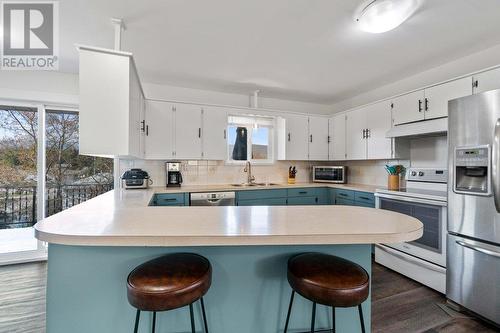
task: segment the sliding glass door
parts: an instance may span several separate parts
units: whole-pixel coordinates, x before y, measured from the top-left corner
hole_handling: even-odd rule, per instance
[[[7,255],[11,258],[20,253],[32,253],[40,250],[39,245],[34,237],[32,226],[37,222],[38,152],[39,128],[38,109],[34,107],[10,106],[0,106],[0,255]]]
[[[39,220],[59,212],[112,189],[113,185],[113,160],[79,155],[78,146],[78,126],[79,118],[77,110],[51,108],[47,111],[43,105],[0,105],[0,264],[33,260],[37,260],[45,256],[45,246],[35,239],[33,225]]]
[[[45,148],[45,216],[49,216],[113,189],[113,159],[79,155],[78,148],[78,131],[79,115],[75,111],[47,110],[45,116]]]

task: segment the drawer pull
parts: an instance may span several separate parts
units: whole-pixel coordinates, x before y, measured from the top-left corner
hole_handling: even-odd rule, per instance
[[[307,191],[299,191],[299,194],[307,194]]]
[[[368,200],[372,200],[370,198],[361,196],[360,195],[359,199]]]
[[[344,193],[339,193],[337,194],[344,197],[348,197],[348,195]]]
[[[176,198],[163,198],[159,200],[161,200],[171,202],[178,201],[178,199]]]

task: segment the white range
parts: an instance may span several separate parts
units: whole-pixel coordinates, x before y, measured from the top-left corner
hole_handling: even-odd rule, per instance
[[[445,294],[446,286],[446,246],[447,224],[447,183],[448,173],[446,169],[417,168],[409,168],[407,172],[407,185],[405,189],[398,190],[378,189],[375,194],[376,198],[376,208],[394,211],[415,217],[423,223],[424,227],[423,236],[415,241],[395,244],[376,244],[375,249],[375,261],[387,267],[411,278],[440,292]]]

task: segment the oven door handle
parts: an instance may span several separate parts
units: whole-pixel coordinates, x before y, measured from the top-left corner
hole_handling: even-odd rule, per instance
[[[477,251],[481,253],[489,255],[495,257],[500,258],[500,252],[493,251],[480,246],[474,245],[460,240],[456,240],[456,242],[457,244],[462,246],[463,247]]]
[[[398,195],[394,195],[379,193],[375,193],[375,197],[380,198],[385,198],[394,200],[407,202],[414,203],[419,203],[445,207],[447,206],[447,202],[443,201],[424,199],[417,198],[411,197],[407,197]]]
[[[377,248],[391,255],[393,255],[398,258],[412,263],[425,268],[428,269],[441,273],[446,272],[446,269],[436,265],[428,263],[423,260],[419,260],[415,259],[411,255],[407,254],[403,255],[399,251],[391,249],[386,246],[382,245],[375,245]]]

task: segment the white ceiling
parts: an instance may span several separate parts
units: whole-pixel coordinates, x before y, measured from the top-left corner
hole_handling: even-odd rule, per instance
[[[263,89],[263,96],[322,103],[333,103],[500,43],[500,0],[423,0],[420,9],[406,22],[395,30],[382,34],[371,34],[359,31],[352,20],[352,15],[360,0],[125,0],[60,0],[61,71],[78,72],[78,56],[73,44],[79,43],[111,48],[113,44],[113,28],[110,21],[111,16],[123,18],[127,27],[123,38],[122,49],[133,53],[143,82],[155,83],[247,94],[257,88]]]

